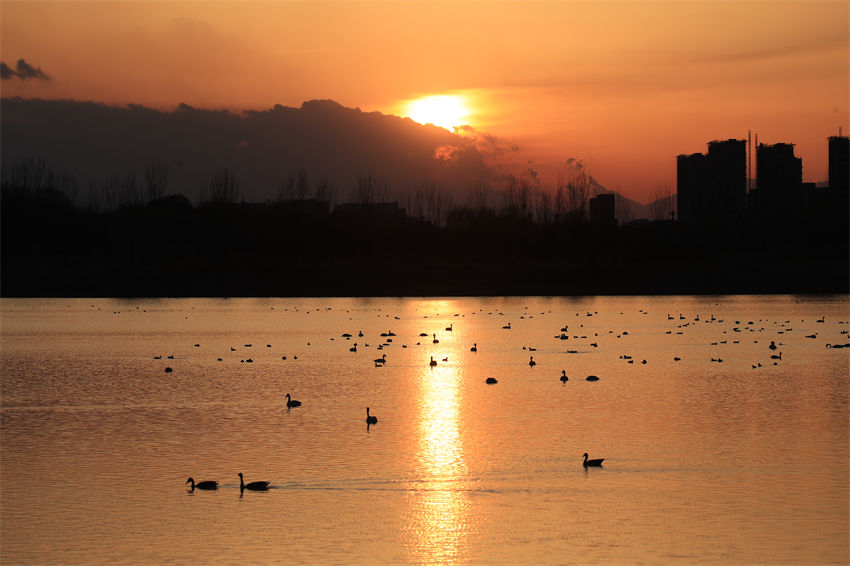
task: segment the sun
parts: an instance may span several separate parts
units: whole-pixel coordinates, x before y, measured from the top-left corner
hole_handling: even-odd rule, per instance
[[[431,124],[451,131],[460,126],[465,125],[470,114],[466,99],[459,95],[430,95],[406,102],[404,109],[404,114],[413,120],[422,124]]]

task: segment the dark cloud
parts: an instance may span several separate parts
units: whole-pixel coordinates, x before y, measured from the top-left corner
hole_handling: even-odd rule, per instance
[[[584,162],[576,158],[571,157],[566,160],[564,164],[567,169],[579,171],[584,169]]]
[[[244,200],[259,202],[276,198],[281,180],[303,168],[313,182],[323,177],[336,188],[338,202],[346,202],[356,185],[358,173],[366,170],[389,186],[391,199],[404,202],[405,193],[426,180],[436,180],[462,193],[474,179],[492,177],[476,142],[439,128],[422,126],[408,119],[344,107],[332,101],[310,101],[297,108],[278,106],[266,110],[241,113],[194,108],[184,103],[174,111],[162,111],[137,105],[113,107],[91,102],[5,98],[0,105],[0,132],[4,141],[0,148],[1,163],[14,163],[32,156],[42,157],[52,168],[73,171],[81,183],[101,183],[110,176],[144,173],[146,165],[156,160],[169,164],[169,190],[195,199],[212,174],[226,166],[235,172]]]
[[[0,79],[5,80],[16,78],[26,80],[32,78],[47,81],[51,78],[43,72],[40,67],[35,67],[26,62],[24,59],[19,59],[14,70],[4,62],[0,62]]]

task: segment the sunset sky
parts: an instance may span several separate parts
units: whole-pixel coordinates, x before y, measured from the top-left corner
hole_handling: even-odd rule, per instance
[[[2,81],[3,97],[62,98],[173,109],[182,102],[201,108],[266,109],[278,104],[297,107],[307,99],[332,99],[345,106],[398,115],[411,115],[410,102],[432,94],[461,96],[463,122],[521,148],[504,168],[533,167],[547,183],[555,183],[559,167],[570,158],[580,159],[603,186],[645,203],[664,185],[675,191],[675,155],[705,150],[710,139],[745,138],[750,128],[763,143],[795,142],[806,182],[827,180],[827,137],[848,128],[850,60],[850,5],[846,2],[457,2],[269,2],[2,2],[1,60],[13,69],[21,58],[50,79],[9,77]]]

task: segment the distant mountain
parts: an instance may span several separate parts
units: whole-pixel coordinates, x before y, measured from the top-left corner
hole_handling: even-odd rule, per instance
[[[257,202],[277,198],[280,186],[303,170],[310,185],[310,194],[321,177],[335,187],[337,201],[349,200],[361,172],[369,173],[386,186],[389,196],[401,200],[399,194],[428,180],[444,181],[449,187],[467,187],[472,180],[490,174],[474,142],[437,127],[421,125],[406,118],[348,108],[328,99],[304,102],[299,109],[277,105],[267,110],[236,113],[225,110],[202,110],[183,104],[169,112],[133,105],[117,107],[91,102],[5,98],[0,103],[0,131],[3,141],[0,154],[4,168],[27,158],[42,158],[49,168],[73,174],[82,187],[100,186],[112,179],[123,183],[135,176],[135,182],[142,183],[148,166],[157,161],[167,167],[167,192],[184,194],[195,201],[207,190],[212,176],[227,167],[237,180],[240,199]]]
[[[620,206],[624,206],[628,212],[624,214],[618,211],[618,220],[621,224],[640,219],[651,219],[651,217],[649,205],[644,205],[638,202],[623,196],[619,193],[608,189],[599,183],[596,179],[591,176],[590,181],[594,196],[601,194],[614,194],[616,199],[618,210]]]

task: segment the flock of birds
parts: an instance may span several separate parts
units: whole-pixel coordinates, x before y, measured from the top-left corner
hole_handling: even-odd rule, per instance
[[[773,329],[769,329],[761,324],[769,324],[768,320],[750,321],[746,323],[736,320],[731,329],[733,334],[761,332],[771,330],[780,335],[792,332],[791,321],[787,319],[783,322],[775,321]],[[686,329],[700,322],[700,315],[690,320],[680,314],[676,318],[668,314],[667,321],[678,321],[677,330],[667,330],[665,334],[683,334]],[[242,473],[239,473],[240,483],[240,493],[246,491],[267,491],[271,484],[266,481],[257,481],[246,484]],[[190,485],[190,490],[216,490],[219,486],[218,482],[209,480],[197,482],[191,477],[185,482]],[[778,345],[776,340],[771,340],[767,348],[771,352],[769,358],[776,366],[782,359],[782,352],[777,350],[784,345],[781,341]],[[393,339],[396,335],[392,330],[379,334],[385,341],[376,348],[380,350],[393,344]],[[589,467],[601,467],[604,459],[589,459],[588,453],[584,453],[582,465],[585,469]],[[285,406],[290,409],[299,407],[303,404],[288,393],[285,396]],[[565,325],[554,338],[561,340],[570,340],[569,325]],[[574,335],[572,338],[593,339],[589,346],[593,348],[598,348],[598,331],[592,338],[586,335]],[[370,408],[366,406],[366,421],[367,427],[378,422],[377,417],[371,414]],[[383,353],[380,357],[372,360],[375,367],[384,367],[387,363],[387,354]],[[423,338],[430,337],[432,344],[438,344],[439,340],[436,333],[430,333],[422,332],[418,337]],[[369,343],[354,342],[348,351],[358,353],[358,346],[369,348]],[[825,348],[850,348],[850,343],[828,343]],[[713,316],[704,320],[704,324],[720,324],[724,321]],[[623,354],[618,357],[630,364],[634,363],[634,358],[630,355]],[[559,379],[563,384],[569,381],[565,368],[561,373]],[[729,343],[729,340],[718,340],[710,343],[711,347]],[[486,377],[485,383],[490,385],[498,383],[496,377]],[[599,381],[599,377],[595,375],[588,375],[585,379],[589,382]],[[433,368],[439,364],[432,355],[428,365]],[[537,364],[533,356],[529,356],[528,366],[533,367]],[[723,358],[711,356],[710,361],[720,363],[724,362]],[[617,339],[629,335],[628,331],[623,331],[615,335]],[[340,336],[346,340],[350,340],[355,337],[349,333],[345,333]],[[473,353],[478,352],[478,342],[473,344],[469,351]],[[509,322],[500,328],[504,330],[512,330],[511,323]],[[818,337],[818,333],[804,336],[813,340]],[[453,323],[444,329],[448,332],[453,332]],[[755,369],[763,366],[760,361],[751,366]],[[673,361],[678,362],[683,359],[678,355],[674,355]],[[523,350],[536,351],[536,348],[523,346]],[[591,317],[598,313],[586,312],[585,317]],[[732,339],[731,343],[736,344],[740,343],[740,339]],[[821,317],[816,323],[825,323],[825,318]],[[356,338],[365,338],[361,330]],[[567,350],[566,353],[578,353],[577,350]],[[849,330],[842,330],[841,334],[846,336]],[[253,361],[249,358],[241,361],[248,363]],[[640,314],[647,314],[646,310],[640,309]],[[173,368],[167,367],[165,372],[171,372]],[[447,362],[449,358],[442,358],[442,362]],[[647,364],[647,360],[643,359],[640,363]],[[156,360],[163,356],[155,356]],[[533,319],[533,314],[527,316]],[[838,324],[848,324],[843,321]],[[758,344],[758,339],[752,341]],[[416,345],[422,345],[420,340]],[[250,343],[245,347],[252,347]],[[199,348],[199,343],[194,345]],[[235,352],[235,347],[230,349]],[[292,357],[297,360],[297,355]],[[723,334],[728,333],[724,329]],[[614,334],[613,330],[608,334]],[[407,348],[406,344],[401,348]],[[285,360],[287,356],[281,356]]]

